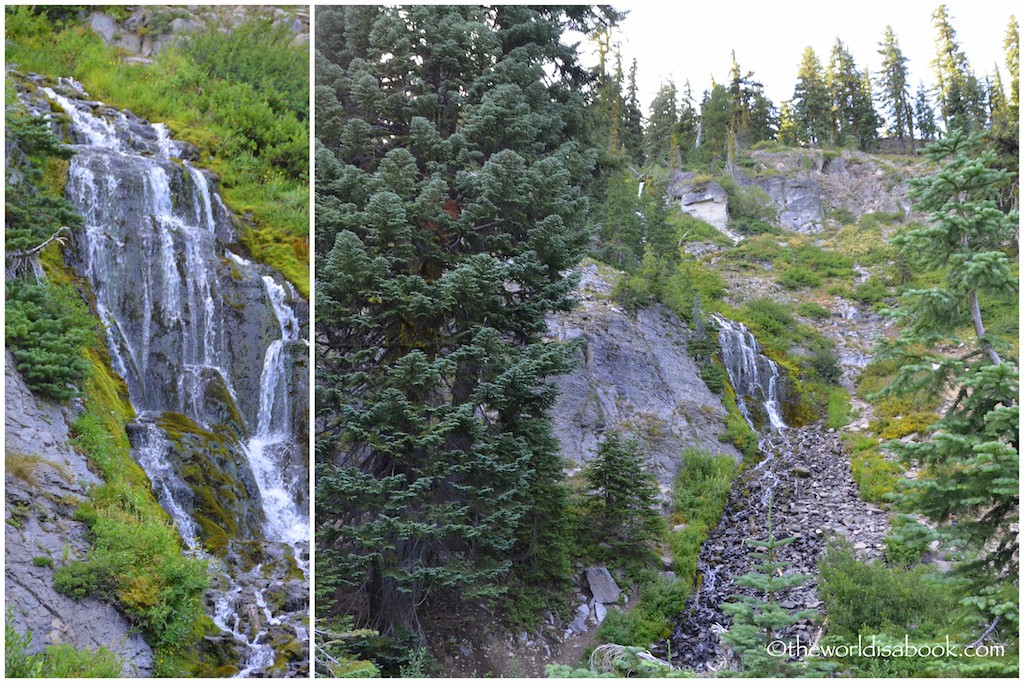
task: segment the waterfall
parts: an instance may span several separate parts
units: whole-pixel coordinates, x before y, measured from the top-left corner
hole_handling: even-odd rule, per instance
[[[741,323],[714,314],[712,321],[718,332],[721,357],[736,395],[737,406],[752,429],[758,432],[761,458],[756,465],[744,471],[734,483],[722,518],[709,535],[697,558],[698,584],[676,622],[669,646],[664,644],[666,655],[671,649],[680,665],[699,671],[718,670],[726,661],[719,635],[731,619],[721,609],[721,605],[743,590],[732,579],[750,569],[745,541],[766,525],[767,510],[796,453],[790,441],[790,431],[781,414],[783,383],[780,367],[763,353],[753,334]]]
[[[133,456],[149,477],[155,496],[171,517],[190,551],[204,554],[207,541],[219,543],[207,556],[212,570],[223,569],[208,597],[212,619],[241,645],[240,676],[267,675],[277,656],[269,641],[282,643],[282,632],[306,644],[307,581],[296,579],[289,567],[299,566],[306,575],[309,531],[305,427],[308,344],[295,306],[305,306],[295,290],[269,269],[236,256],[228,247],[235,237],[230,214],[216,192],[210,175],[187,160],[187,144],[174,140],[167,128],[89,100],[79,84],[63,78],[58,86],[40,89],[71,119],[67,130],[76,153],[69,166],[66,195],[84,217],[84,230],[76,236],[77,269],[91,284],[97,312],[105,326],[113,369],[123,376],[139,420],[128,427]],[[267,607],[285,602],[289,609]]]
[[[767,418],[771,429],[780,433],[786,426],[780,411],[780,370],[777,364],[761,352],[761,348],[751,332],[741,323],[715,315],[711,317],[718,331],[722,359],[737,397],[737,404],[750,426],[756,430],[758,426],[747,401],[753,400]]]

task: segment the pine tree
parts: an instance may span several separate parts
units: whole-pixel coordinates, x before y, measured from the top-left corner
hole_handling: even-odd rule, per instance
[[[904,391],[957,392],[956,400],[940,421],[931,427],[931,437],[919,442],[890,444],[907,461],[926,465],[925,475],[906,483],[901,504],[938,524],[938,534],[948,549],[967,561],[961,569],[989,583],[1004,572],[1017,575],[1018,467],[1018,377],[1015,359],[1008,357],[1009,342],[987,333],[980,303],[980,297],[1014,297],[1019,283],[1011,272],[1008,250],[1015,237],[1018,214],[1001,210],[997,203],[1001,186],[1011,182],[1011,174],[995,167],[996,154],[980,147],[978,137],[956,132],[924,149],[926,157],[946,165],[933,177],[913,181],[912,195],[918,210],[930,212],[930,225],[908,231],[897,241],[902,254],[920,269],[942,272],[943,283],[930,289],[909,291],[896,314],[903,324],[899,340],[884,348],[883,357],[900,359],[903,367],[887,394]],[[973,337],[962,341],[966,349],[953,355],[935,349],[960,345],[959,331],[965,326],[973,331]]]
[[[809,47],[804,51],[792,100],[794,120],[797,126],[797,138],[800,143],[814,147],[827,143],[830,137],[830,123],[831,119],[829,97],[820,62],[812,47]]]
[[[559,36],[570,28],[587,33],[594,11],[585,7],[349,6],[318,9],[318,29],[331,25],[330,52],[318,54],[318,68],[317,217],[317,544],[319,606],[355,617],[355,625],[387,633],[419,631],[423,601],[499,595],[510,586],[558,585],[567,578],[567,495],[548,413],[557,394],[547,379],[570,368],[570,348],[542,341],[546,312],[569,309],[573,280],[561,275],[577,263],[587,242],[587,201],[581,189],[591,174],[595,155],[575,141],[589,136],[580,93],[586,74]]]
[[[899,140],[901,152],[906,150],[906,138],[910,137],[911,152],[914,148],[913,141],[914,122],[913,105],[910,93],[907,65],[909,61],[903,54],[891,26],[886,26],[883,40],[879,45],[879,53],[882,57],[882,70],[878,80],[880,90],[879,97],[888,120],[887,134]]]
[[[779,595],[806,583],[810,576],[784,572],[792,563],[777,560],[777,549],[795,542],[795,537],[775,539],[772,523],[772,509],[769,501],[766,541],[750,539],[745,542],[753,548],[750,555],[757,563],[752,566],[751,571],[734,579],[738,585],[753,589],[756,595],[733,595],[735,602],[722,604],[723,611],[732,616],[733,624],[721,638],[740,658],[743,674],[755,677],[796,676],[810,672],[805,662],[792,662],[769,647],[770,643],[780,641],[784,630],[801,620],[816,616],[815,610],[788,611],[779,604]]]
[[[612,431],[606,434],[597,451],[595,458],[587,464],[582,474],[587,492],[584,517],[585,532],[595,543],[607,547],[607,555],[602,561],[618,562],[620,566],[628,566],[638,561],[642,563],[651,558],[653,552],[648,543],[657,539],[663,529],[664,522],[657,509],[658,490],[654,478],[646,468],[639,442],[635,440],[624,440],[618,432]]]
[[[623,118],[621,138],[626,154],[633,163],[639,165],[643,163],[643,116],[638,99],[637,78],[637,62],[635,58],[631,65],[627,78],[626,96],[623,108]]]

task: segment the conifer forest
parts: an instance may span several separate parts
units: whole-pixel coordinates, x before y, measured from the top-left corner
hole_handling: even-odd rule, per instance
[[[1009,2],[921,4],[834,20],[792,0],[750,41],[764,7],[676,8],[635,1],[613,5],[5,6],[5,677],[779,678],[1019,678],[1019,27]],[[660,28],[676,21],[675,44],[662,45]]]

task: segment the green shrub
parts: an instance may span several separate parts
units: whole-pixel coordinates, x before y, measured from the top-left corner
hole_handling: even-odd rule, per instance
[[[764,221],[751,218],[740,218],[729,221],[728,227],[739,234],[748,236],[765,234],[770,235],[777,235],[782,234],[782,230],[773,224]]]
[[[867,280],[854,288],[852,294],[854,299],[861,303],[869,305],[882,301],[889,293],[886,279],[878,276],[872,276]]]
[[[690,585],[683,581],[659,577],[641,587],[639,600],[632,610],[625,612],[617,610],[610,610],[597,635],[602,642],[647,647],[657,640],[665,638],[670,634],[673,618],[683,609],[690,593]]]
[[[831,540],[820,563],[819,593],[829,617],[830,632],[855,638],[857,634],[865,632],[881,632],[891,629],[898,634],[913,632],[921,636],[946,635],[941,631],[949,625],[949,615],[957,609],[957,598],[948,585],[924,567],[910,569],[890,568],[876,562],[864,562],[857,559],[849,542],[838,538]]]
[[[851,409],[850,397],[847,391],[839,387],[835,387],[830,390],[828,399],[826,427],[836,429],[841,428],[849,424],[851,417]]]
[[[717,523],[723,511],[731,485],[737,471],[735,462],[731,457],[723,455],[713,455],[705,451],[690,449],[683,453],[682,466],[674,482],[674,510],[671,519],[674,524],[686,524],[685,528],[669,533],[669,544],[673,558],[673,566],[680,579],[690,585],[695,578],[697,556],[709,532]]]
[[[817,320],[821,320],[828,319],[831,315],[830,311],[826,308],[816,303],[807,301],[808,302],[802,302],[798,305],[796,310],[799,315]]]
[[[100,581],[95,565],[85,562],[76,561],[58,569],[53,576],[55,590],[60,593],[76,599],[82,599],[99,591]]]
[[[121,676],[123,664],[119,657],[102,646],[94,651],[80,651],[69,645],[48,645],[42,653],[29,653],[32,637],[31,631],[23,635],[16,631],[10,622],[10,612],[5,621],[5,665],[4,674],[6,678],[111,678]]]
[[[776,280],[776,282],[787,289],[796,289],[819,286],[822,282],[821,277],[816,273],[806,268],[799,266],[791,266],[783,270]]]
[[[727,372],[721,364],[713,361],[707,361],[701,367],[700,376],[710,390],[714,393],[720,395],[724,393],[726,384],[728,379]]]
[[[38,567],[42,567],[53,568],[53,561],[51,557],[47,556],[35,556],[32,561],[34,566]]]
[[[878,503],[886,502],[888,495],[894,493],[898,482],[902,475],[902,469],[897,463],[886,460],[883,454],[877,449],[872,449],[852,454],[850,459],[851,473],[859,488],[861,498],[867,502]]]
[[[755,185],[743,186],[728,174],[720,176],[717,180],[726,192],[728,196],[728,213],[735,220],[747,220],[762,223],[776,219],[776,211],[774,202],[768,194],[761,188]]]

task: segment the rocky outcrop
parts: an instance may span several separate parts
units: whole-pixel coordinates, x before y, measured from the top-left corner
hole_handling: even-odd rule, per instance
[[[675,170],[668,184],[667,193],[669,202],[678,204],[681,211],[711,225],[730,238],[734,243],[739,241],[739,236],[728,228],[729,217],[728,208],[728,195],[721,185],[713,181],[699,178],[693,172],[683,172]]]
[[[778,550],[777,560],[792,563],[786,572],[808,575],[808,582],[781,595],[781,606],[790,612],[821,607],[817,592],[817,564],[829,539],[840,535],[848,539],[861,558],[879,558],[883,551],[883,541],[889,527],[887,512],[861,500],[838,434],[818,424],[772,436],[773,443],[766,446],[769,454],[759,466],[745,470],[733,485],[722,517],[707,539],[698,558],[699,588],[679,615],[671,640],[671,653],[676,664],[699,671],[721,665],[725,653],[714,624],[728,628],[731,620],[719,607],[736,594],[752,594],[752,589],[738,585],[735,580],[752,569],[748,539],[766,540],[769,510],[766,497],[772,497],[772,525],[776,539],[792,537],[796,540]],[[812,641],[818,626],[810,620],[802,620],[779,636],[794,637],[798,632],[806,643]],[[651,651],[666,656],[670,650],[663,642]]]
[[[5,383],[6,414],[5,419],[5,567],[6,604],[13,627],[20,633],[32,632],[31,652],[41,652],[47,645],[66,643],[81,649],[109,648],[123,659],[125,676],[145,676],[151,672],[153,660],[151,649],[126,618],[115,607],[94,598],[75,600],[56,592],[53,583],[54,570],[72,560],[83,559],[91,548],[86,525],[73,519],[73,511],[86,496],[88,488],[101,481],[89,470],[86,459],[68,444],[70,423],[74,418],[74,410],[38,398],[31,393],[7,353]]]
[[[271,18],[274,26],[284,25],[293,35],[293,45],[306,45],[309,41],[309,13],[302,7],[287,8],[268,6],[201,7],[197,6],[136,6],[128,17],[119,19],[106,12],[98,11],[91,13],[84,22],[87,27],[101,36],[105,43],[122,49],[136,56],[129,59],[138,63],[144,63],[164,50],[179,36],[200,30],[210,25],[217,26],[224,30],[229,29],[255,16]]]
[[[865,214],[876,212],[907,215],[911,212],[908,178],[919,174],[921,161],[911,157],[889,160],[850,150],[835,154],[809,150],[792,150],[780,151],[758,150],[749,155],[761,166],[759,170],[749,171],[737,176],[741,183],[759,186],[773,199],[777,210],[777,221],[783,228],[800,233],[816,233],[823,229],[830,214],[838,213],[847,220],[857,220]]]
[[[658,305],[629,314],[610,298],[620,273],[589,261],[583,267],[576,310],[549,318],[549,333],[555,340],[579,343],[579,364],[572,373],[554,379],[560,394],[553,411],[554,431],[569,467],[578,467],[592,458],[605,432],[614,428],[641,440],[648,463],[664,492],[669,490],[682,462],[682,453],[691,446],[740,457],[734,447],[719,440],[727,413],[719,397],[708,389],[687,349],[687,327],[668,308]]]

